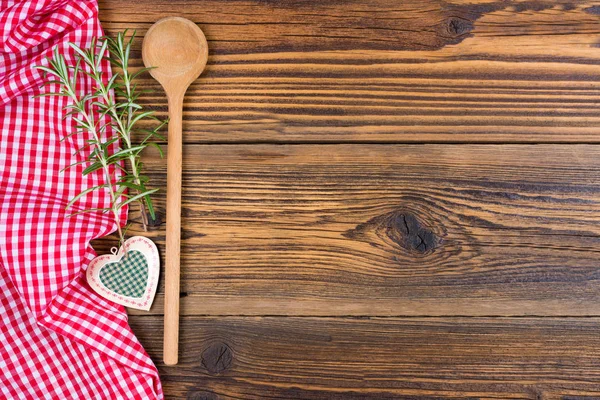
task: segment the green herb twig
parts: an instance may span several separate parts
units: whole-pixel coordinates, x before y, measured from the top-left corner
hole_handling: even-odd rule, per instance
[[[138,95],[134,81],[146,69],[142,69],[133,74],[129,70],[129,57],[135,34],[126,40],[126,32],[118,34],[116,39],[104,37],[93,41],[89,48],[83,49],[73,43],[69,44],[76,54],[76,65],[67,65],[65,58],[56,48],[52,57],[48,59],[49,66],[36,66],[53,79],[45,83],[58,85],[59,92],[44,93],[40,96],[58,96],[67,97],[72,101],[64,108],[67,117],[71,117],[76,124],[76,130],[64,139],[76,134],[88,132],[91,137],[75,154],[90,151],[85,160],[74,163],[66,168],[82,164],[88,164],[83,171],[83,176],[102,169],[105,183],[84,190],[68,203],[67,208],[72,206],[82,197],[96,190],[108,190],[110,197],[110,206],[106,208],[82,210],[76,213],[99,211],[104,213],[111,212],[114,216],[121,244],[125,241],[119,215],[121,208],[133,202],[139,203],[144,229],[147,230],[148,214],[155,220],[155,213],[150,196],[159,189],[147,189],[148,177],[141,174],[142,166],[140,155],[143,150],[150,145],[157,147],[162,156],[160,146],[149,140],[155,136],[161,138],[157,131],[163,126],[165,122],[159,122],[154,129],[137,129],[136,124],[145,119],[157,120],[151,111],[146,111],[137,103]],[[91,93],[81,94],[77,87],[77,82],[80,74],[84,74],[93,80],[94,87]],[[100,70],[102,60],[106,58],[119,69],[108,79],[106,73]],[[147,134],[139,144],[132,142],[132,134],[142,130]],[[122,167],[123,162],[128,162],[130,169]],[[113,151],[115,142],[120,145]],[[109,49],[112,54],[108,56]]]

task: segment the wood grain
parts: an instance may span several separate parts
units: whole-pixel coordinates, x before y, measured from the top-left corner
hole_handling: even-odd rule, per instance
[[[159,18],[169,15],[184,16],[199,24],[209,39],[210,57],[205,76],[191,86],[185,108],[185,139],[188,143],[213,142],[347,142],[598,142],[600,123],[599,94],[600,12],[596,3],[585,1],[422,1],[398,2],[393,0],[320,2],[314,1],[201,1],[146,0],[143,7],[128,1],[100,0],[100,16],[107,33],[134,27],[141,36]],[[166,115],[167,104],[161,88],[146,77],[140,84],[155,91],[147,98],[147,104]],[[141,66],[138,49],[135,64]]]
[[[182,314],[242,315],[600,315],[597,260],[600,249],[599,148],[591,145],[237,145],[228,146],[196,145],[184,149],[182,261]],[[164,178],[164,161],[152,157],[148,164],[160,187]],[[162,229],[153,234],[162,243]],[[152,312],[160,312],[160,300]]]
[[[597,361],[600,302],[598,260],[600,249],[599,143],[600,121],[600,5],[589,0],[465,0],[373,1],[229,0],[147,0],[143,2],[100,0],[100,19],[108,33],[133,27],[142,36],[157,19],[176,14],[198,23],[208,37],[210,57],[204,77],[191,86],[184,107],[184,155],[181,312],[181,366],[158,365],[167,399],[437,399],[442,398],[567,400],[600,398],[600,366]],[[132,312],[130,323],[155,362],[162,358],[162,297],[160,293],[150,315]],[[139,86],[151,91],[143,103],[166,117],[167,102],[161,88],[145,74]],[[165,186],[165,162],[148,155],[149,172],[158,188]],[[164,251],[164,225],[158,223],[150,233]],[[94,244],[100,252],[115,244],[109,239]],[[141,66],[140,42],[134,50],[134,66]],[[158,198],[158,209],[164,212],[164,198]]]
[[[443,398],[498,399],[580,399],[584,397],[590,400],[600,396],[600,373],[596,353],[600,345],[600,320],[596,318],[545,319],[433,318],[374,318],[364,319],[342,318],[285,318],[183,317],[181,336],[182,353],[179,367],[159,366],[164,386],[172,398],[203,399],[254,399],[277,398],[300,399],[435,399]],[[161,359],[160,331],[163,325],[160,317],[135,316],[130,321],[135,331],[154,359]]]

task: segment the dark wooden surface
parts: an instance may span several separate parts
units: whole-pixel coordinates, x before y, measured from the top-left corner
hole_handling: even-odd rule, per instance
[[[279,398],[298,399],[427,399],[450,398],[523,399],[579,399],[598,394],[600,375],[597,350],[600,345],[598,330],[600,319],[560,318],[379,318],[215,317],[187,316],[182,318],[183,351],[178,367],[159,366],[166,392],[171,398],[206,399],[230,398],[253,399]],[[160,359],[162,351],[161,341],[162,317],[144,316],[132,319],[132,326],[155,359]]]
[[[310,1],[233,1],[100,0],[100,17],[108,33],[135,27],[142,36],[155,20],[168,15],[180,15],[196,21],[207,35],[211,54],[205,74],[190,89],[184,109],[184,201],[183,205],[181,363],[173,368],[162,365],[162,285],[151,313],[131,312],[130,323],[160,369],[167,399],[382,399],[401,398],[600,399],[600,300],[598,260],[600,247],[600,4],[584,1]],[[167,102],[157,83],[144,76],[141,85],[154,91],[143,100],[164,115]],[[164,188],[166,163],[150,152],[146,162],[156,185]],[[148,232],[164,250],[164,224]],[[95,246],[101,251],[112,243],[100,241]],[[164,197],[158,197],[158,210],[164,210]],[[135,64],[141,65],[138,42]]]

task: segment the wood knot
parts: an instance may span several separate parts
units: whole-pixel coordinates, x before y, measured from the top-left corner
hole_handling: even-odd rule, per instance
[[[594,15],[600,15],[600,7],[599,5],[595,5],[585,8],[584,10],[586,13]]]
[[[365,241],[369,241],[374,247],[380,247],[381,243],[385,243],[400,247],[414,254],[427,254],[431,252],[441,243],[441,239],[429,228],[424,224],[411,212],[401,210],[392,212],[375,217],[351,230],[344,233],[344,237]]]
[[[456,17],[452,17],[447,20],[446,28],[449,34],[453,36],[461,36],[466,34],[470,32],[473,28],[473,22],[469,20],[461,18]]]
[[[187,400],[219,400],[219,396],[216,394],[211,392],[203,391],[190,391],[187,396]]]
[[[393,213],[387,218],[386,227],[386,235],[404,248],[408,250],[424,253],[434,248],[438,241],[436,235],[429,229],[420,223],[418,219],[412,214],[404,212],[402,213]]]
[[[202,364],[211,375],[219,374],[231,367],[233,359],[233,352],[227,344],[223,343],[215,343],[207,347],[203,352],[201,356],[202,360]]]

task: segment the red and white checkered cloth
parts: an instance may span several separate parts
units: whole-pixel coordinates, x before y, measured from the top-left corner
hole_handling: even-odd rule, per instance
[[[129,328],[124,308],[102,299],[85,282],[85,268],[95,254],[89,243],[92,239],[109,234],[117,228],[109,215],[94,213],[68,217],[72,210],[65,210],[68,201],[85,188],[97,185],[102,179],[100,173],[82,177],[82,166],[59,172],[66,166],[85,157],[72,155],[87,139],[82,135],[75,135],[69,140],[59,141],[74,130],[73,121],[61,119],[67,98],[48,97],[32,98],[36,93],[57,88],[42,87],[43,75],[32,66],[48,63],[46,59],[56,45],[71,63],[74,55],[67,42],[88,46],[93,36],[102,36],[96,0],[0,0],[0,343],[0,399],[162,399],[163,393],[156,368]],[[96,192],[78,204],[80,208],[104,207],[109,204],[109,194]],[[90,90],[89,78],[81,78],[77,85],[81,91]],[[102,68],[110,70],[106,62]]]

